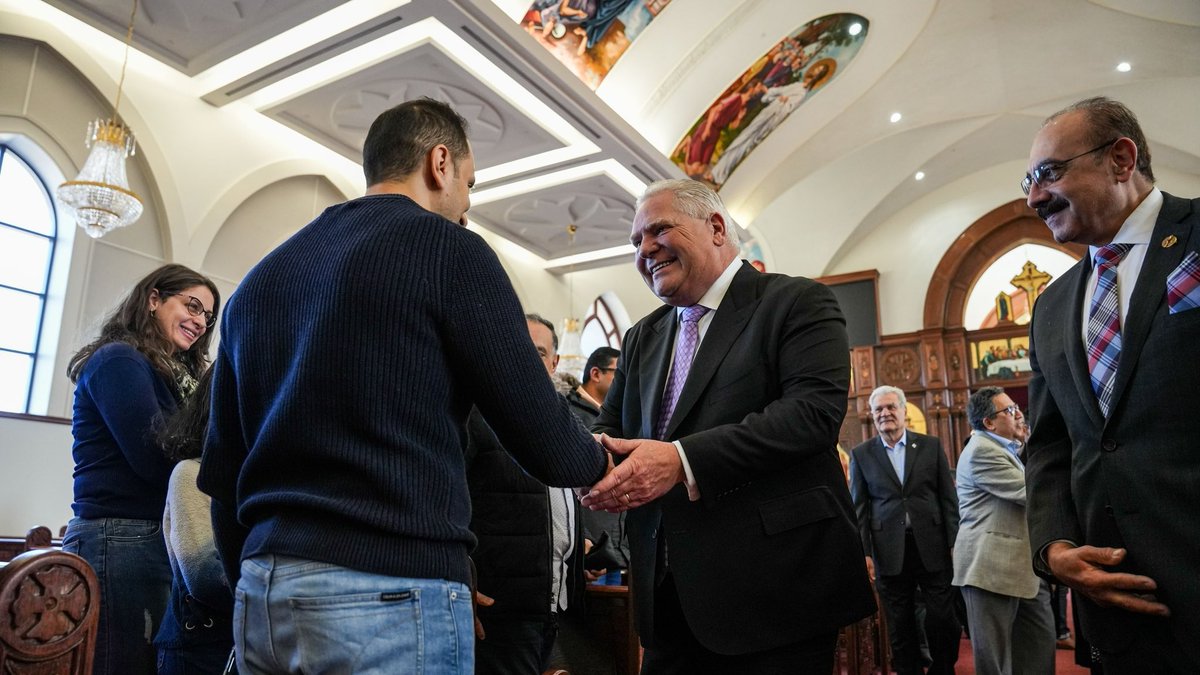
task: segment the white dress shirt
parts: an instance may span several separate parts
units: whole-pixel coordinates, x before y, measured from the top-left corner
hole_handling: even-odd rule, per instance
[[[696,304],[703,306],[709,310],[698,322],[699,339],[693,358],[699,353],[702,342],[719,306],[727,292],[735,275],[740,268],[742,263],[741,258],[735,258],[709,288]],[[683,446],[679,441],[674,441],[684,469],[689,500],[694,501],[699,500],[700,494]],[[675,313],[677,325],[683,311],[685,307],[677,307]],[[674,365],[674,341],[672,351],[672,369]],[[668,377],[671,372],[668,368]]]
[[[880,436],[880,440],[884,447],[887,455],[895,471],[901,485],[904,483],[904,468],[906,459],[907,437],[907,430],[905,430],[900,438],[894,446],[889,446],[883,436]]]
[[[1162,193],[1158,188],[1154,188],[1125,221],[1111,242],[1135,244],[1117,266],[1118,309],[1122,331],[1125,324],[1130,299],[1145,258],[1153,231],[1164,200]],[[1082,339],[1085,351],[1088,347],[1088,322],[1092,300],[1098,280],[1097,268],[1094,264],[1095,254],[1100,247],[1090,245],[1089,254],[1093,262],[1082,307]]]

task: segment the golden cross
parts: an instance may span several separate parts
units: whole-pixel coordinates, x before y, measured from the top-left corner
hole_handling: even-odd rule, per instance
[[[1051,275],[1038,269],[1032,261],[1025,261],[1021,273],[1011,279],[1010,283],[1014,286],[1025,291],[1028,299],[1028,305],[1031,310],[1038,297],[1041,288],[1053,278]]]

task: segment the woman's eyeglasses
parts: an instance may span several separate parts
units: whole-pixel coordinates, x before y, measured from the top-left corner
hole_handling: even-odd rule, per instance
[[[216,316],[210,311],[205,310],[204,306],[201,300],[193,296],[177,293],[162,293],[161,297],[166,298],[173,295],[181,298],[189,314],[193,317],[199,317],[203,315],[207,329],[213,327],[216,322]]]

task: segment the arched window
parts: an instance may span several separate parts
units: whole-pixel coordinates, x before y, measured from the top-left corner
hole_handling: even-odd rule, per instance
[[[1032,306],[1031,299],[1035,299],[1048,282],[1059,277],[1077,261],[1062,250],[1035,243],[1022,243],[1001,255],[980,275],[969,292],[962,324],[968,330],[976,330],[1006,324],[1024,325],[1029,323]]]
[[[626,310],[615,293],[608,291],[594,299],[583,324],[581,342],[581,351],[585,358],[597,348],[604,346],[620,349],[623,335],[631,326]]]
[[[47,184],[8,144],[0,143],[0,411],[27,413],[30,409],[37,353],[42,334],[57,234],[57,219]]]

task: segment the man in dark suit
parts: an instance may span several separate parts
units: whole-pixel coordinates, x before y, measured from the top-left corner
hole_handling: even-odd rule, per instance
[[[637,625],[645,651],[643,673],[830,672],[838,629],[873,612],[873,602],[855,531],[852,508],[836,452],[837,433],[845,411],[849,369],[845,323],[832,292],[811,280],[761,273],[739,260],[734,226],[715,192],[695,180],[655,182],[639,200],[631,238],[637,250],[635,265],[655,294],[667,304],[638,322],[625,336],[615,378],[595,426],[610,450],[623,458],[610,480],[602,480],[583,498],[585,507],[629,511],[628,524]]]
[[[1084,633],[1099,653],[1105,673],[1200,673],[1196,639],[1200,634],[1200,563],[1196,562],[1200,535],[1200,485],[1193,391],[1200,377],[1200,199],[1179,199],[1154,188],[1149,151],[1135,115],[1119,102],[1099,97],[1077,103],[1050,117],[1034,139],[1023,189],[1058,241],[1090,245],[1089,255],[1048,287],[1036,304],[1031,334],[1030,408],[1033,424],[1027,462],[1028,510],[1035,567],[1075,589]]]
[[[897,387],[883,386],[873,391],[868,402],[879,435],[852,449],[850,463],[850,487],[868,570],[877,587],[886,615],[894,665],[899,674],[922,673],[919,637],[914,608],[918,587],[926,605],[925,628],[931,659],[930,673],[953,673],[958,654],[960,628],[954,613],[951,550],[957,536],[959,517],[956,492],[945,453],[938,438],[907,430],[906,398]]]
[[[466,425],[468,437],[465,459],[472,506],[470,530],[479,540],[472,554],[476,572],[477,616],[475,675],[536,675],[549,667],[560,627],[571,611],[577,611],[584,600],[583,534],[580,513],[571,490],[549,487],[527,474],[503,445],[477,408],[472,410]],[[529,336],[550,378],[554,376],[559,361],[558,340],[553,324],[537,314],[525,314]]]

